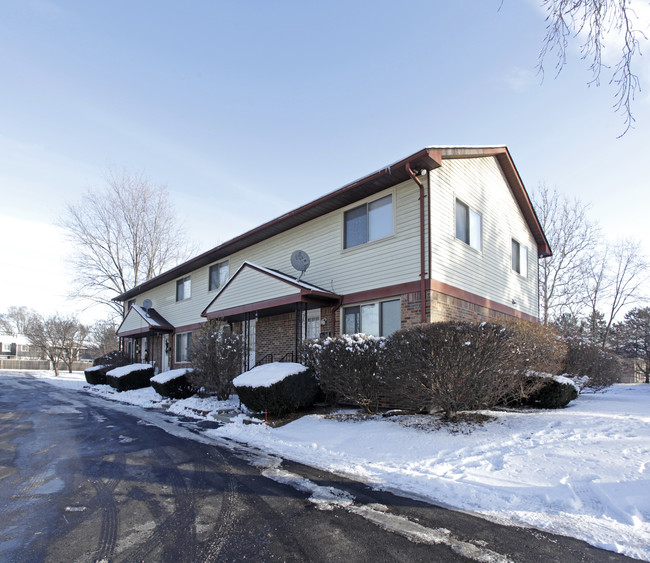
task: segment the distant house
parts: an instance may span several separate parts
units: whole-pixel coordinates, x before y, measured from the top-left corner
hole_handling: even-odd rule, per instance
[[[152,360],[163,370],[188,364],[192,334],[208,319],[222,319],[244,335],[249,350],[244,369],[262,361],[294,358],[302,339],[359,332],[385,336],[404,326],[452,319],[477,320],[512,316],[535,321],[538,316],[538,259],[552,252],[507,147],[503,146],[460,147],[430,146],[216,247],[116,297],[125,304],[125,319],[117,331],[135,360]]]
[[[32,350],[28,340],[22,335],[14,335],[0,334],[0,359],[10,359],[14,360],[19,359],[30,359],[34,357],[39,357]]]

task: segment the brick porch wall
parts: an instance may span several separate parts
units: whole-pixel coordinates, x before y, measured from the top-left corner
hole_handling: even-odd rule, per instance
[[[295,350],[295,313],[288,313],[269,317],[262,317],[258,318],[256,326],[256,361],[260,361],[268,354],[273,354],[273,361],[278,361],[286,354]]]

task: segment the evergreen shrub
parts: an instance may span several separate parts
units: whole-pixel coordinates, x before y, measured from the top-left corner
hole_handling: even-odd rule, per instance
[[[555,409],[564,408],[571,401],[578,397],[578,391],[575,385],[569,380],[563,381],[550,377],[541,378],[537,376],[532,379],[541,380],[542,385],[533,393],[523,401],[524,405],[538,408],[551,409]]]
[[[256,386],[236,385],[236,391],[242,403],[250,410],[256,412],[264,412],[275,415],[281,415],[307,408],[313,405],[320,391],[317,381],[311,368],[297,373],[292,374],[268,386]],[[266,366],[260,366],[253,370],[261,368]]]
[[[116,351],[107,352],[108,353],[93,360],[93,366],[97,366],[100,365],[109,367],[109,371],[113,368],[119,367],[131,364],[132,362],[128,355],[121,351]]]
[[[133,365],[119,367],[107,372],[106,377],[107,383],[112,387],[119,391],[133,390],[150,386],[150,380],[154,375],[154,367],[148,364],[131,364]]]
[[[104,365],[95,365],[91,367],[84,370],[84,375],[86,380],[89,384],[96,385],[106,384],[106,373],[112,369],[114,369],[110,366]]]
[[[150,381],[151,385],[157,393],[165,397],[176,399],[183,399],[192,396],[196,391],[187,378],[187,374],[191,372],[191,368],[183,368],[175,370],[163,372],[153,377]]]
[[[333,403],[347,402],[358,405],[370,413],[378,410],[381,399],[386,395],[387,389],[384,381],[382,365],[386,339],[363,334],[355,334],[306,342],[302,349],[303,362],[312,369],[327,400]]]

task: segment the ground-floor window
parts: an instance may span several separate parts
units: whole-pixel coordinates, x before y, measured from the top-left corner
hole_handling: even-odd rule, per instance
[[[178,363],[188,362],[191,351],[191,341],[192,333],[190,332],[176,334],[175,341],[175,362]]]
[[[348,334],[363,333],[378,336],[387,336],[400,329],[401,325],[401,305],[399,299],[392,300],[345,307],[343,311],[343,333]]]
[[[310,339],[316,339],[320,338],[321,332],[321,310],[319,309],[310,309],[305,312],[303,318],[303,338]]]

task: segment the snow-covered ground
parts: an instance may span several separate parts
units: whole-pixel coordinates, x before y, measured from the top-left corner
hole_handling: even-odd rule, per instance
[[[576,401],[559,411],[489,412],[496,419],[474,428],[433,425],[430,417],[373,417],[308,415],[279,428],[246,423],[242,413],[220,428],[205,431],[211,438],[225,437],[262,448],[267,452],[356,478],[379,488],[475,513],[500,523],[524,525],[581,539],[593,545],[650,561],[650,385],[617,385],[600,394],[582,394]],[[194,397],[183,401],[169,401],[149,389],[119,393],[107,386],[93,386],[92,393],[146,407],[163,406],[181,414],[210,419],[237,406],[236,399],[226,403]],[[59,386],[89,390],[81,374],[62,374],[57,378],[46,371],[32,374]]]

